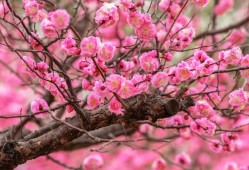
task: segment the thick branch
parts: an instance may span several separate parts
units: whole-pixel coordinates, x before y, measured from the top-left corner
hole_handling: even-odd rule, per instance
[[[215,30],[208,32],[204,32],[198,35],[194,38],[194,42],[196,40],[198,40],[206,36],[214,35],[227,32],[233,29],[238,28],[249,22],[249,16],[246,17],[246,18],[239,22],[235,24],[227,26],[227,27],[221,29]]]
[[[152,120],[153,122],[158,119],[172,116],[176,114],[181,108],[179,101],[173,98],[167,98],[159,96],[155,96],[146,94],[141,94],[126,100],[126,102],[129,107],[125,112],[125,115],[117,115],[111,114],[105,105],[97,110],[87,113],[87,118],[85,123],[84,121],[85,130],[90,131],[116,124],[119,124],[125,126],[125,128],[130,128],[137,129],[136,121],[143,120]],[[27,141],[9,141],[5,142],[0,145],[1,152],[0,153],[0,169],[6,169],[4,170],[12,169],[18,165],[24,163],[28,160],[36,158],[40,156],[45,155],[50,153],[61,149],[69,142],[83,135],[83,132],[64,124],[62,122],[60,126],[36,138],[31,139]],[[75,127],[81,128],[81,122],[80,117],[76,116],[65,121]]]

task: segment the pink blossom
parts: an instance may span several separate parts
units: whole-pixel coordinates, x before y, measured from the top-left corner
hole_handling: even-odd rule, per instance
[[[164,58],[166,62],[168,62],[172,61],[173,55],[171,53],[167,52],[165,53],[164,54]]]
[[[119,1],[120,4],[119,3],[120,7],[121,9],[125,11],[127,11],[135,8],[137,6],[131,1],[133,0],[120,0],[120,3]]]
[[[130,50],[126,48],[125,47],[128,47],[134,45],[136,43],[136,39],[132,36],[126,36],[122,42],[122,47],[124,47],[124,48],[121,49],[121,52],[125,53],[126,52]]]
[[[37,69],[42,75],[46,75],[45,74],[48,70],[49,67],[48,64],[43,61],[42,61],[38,63],[37,64],[37,65],[35,69]]]
[[[103,98],[108,96],[109,92],[109,91],[106,86],[105,83],[104,83],[101,81],[95,81],[95,83],[93,89],[99,96]]]
[[[219,57],[220,60],[224,61],[224,63],[229,64],[233,64],[235,65],[239,63],[242,57],[242,52],[240,48],[238,47],[233,47],[231,50],[223,51],[220,52]]]
[[[176,163],[182,165],[180,166],[185,166],[185,167],[190,165],[191,164],[191,160],[188,154],[184,153],[180,153],[182,154],[178,154],[175,159],[175,161]]]
[[[40,22],[44,19],[47,18],[48,13],[47,12],[45,9],[39,9],[36,15],[32,17],[32,20],[35,22]]]
[[[57,86],[58,88],[61,84],[61,77],[57,74],[59,73],[53,72],[49,73],[45,73],[44,78],[44,80],[42,79],[39,80],[42,86],[44,86],[44,88],[50,91],[56,91],[58,90]]]
[[[154,129],[155,128],[151,125],[145,124],[141,124],[139,127],[139,132],[141,132],[143,134],[152,134]]]
[[[24,7],[26,15],[32,17],[36,15],[38,13],[39,5],[36,1],[31,1],[27,3],[24,5]]]
[[[74,110],[74,109],[73,105],[67,105],[66,107],[66,111],[69,113],[73,112]]]
[[[222,151],[222,145],[220,141],[218,140],[212,140],[209,144],[210,149],[214,152],[219,153]]]
[[[140,28],[144,22],[144,19],[142,14],[140,13],[142,12],[136,11],[134,12],[130,12],[129,15],[128,19],[128,23],[137,29],[138,28]]]
[[[224,170],[239,170],[237,163],[233,162],[229,162],[225,165]]]
[[[159,67],[159,62],[157,58],[156,59],[157,54],[155,50],[148,52],[142,54],[142,55],[139,59],[140,65],[143,70],[147,72],[150,72],[157,71]]]
[[[109,103],[108,108],[110,112],[117,114],[123,114],[124,109],[122,109],[122,104],[115,98],[113,98]]]
[[[100,155],[96,154],[94,155],[92,155],[85,158],[83,162],[83,166],[84,170],[96,170],[100,169],[103,165],[104,163],[103,159]]]
[[[156,37],[156,26],[152,23],[145,23],[140,27],[138,28],[140,29],[136,29],[135,32],[138,38],[145,41],[149,41]]]
[[[160,158],[158,159],[157,159],[154,161],[153,161],[152,165],[151,170],[166,170],[166,163],[164,159]]]
[[[83,78],[82,83],[82,89],[87,90],[92,90],[92,87],[90,83],[87,79]]]
[[[98,58],[103,61],[106,62],[110,61],[110,60],[114,57],[116,48],[112,44],[108,43],[103,43],[105,44],[102,44],[98,50]]]
[[[247,96],[245,92],[241,89],[237,89],[239,90],[236,90],[230,93],[229,96],[229,104],[235,108],[237,108],[239,110],[243,110],[247,104]]]
[[[117,74],[112,74],[106,78],[106,85],[109,90],[113,92],[118,92],[121,87],[121,83],[125,80],[125,78]]]
[[[226,144],[236,143],[239,137],[238,138],[238,134],[229,132],[221,134],[221,138],[223,143]]]
[[[195,113],[200,116],[203,117],[208,117],[208,118],[212,117],[215,113],[215,112],[212,107],[213,106],[208,105],[210,104],[206,102],[207,101],[201,100],[197,102],[196,101],[195,108]]]
[[[150,82],[149,84],[149,82],[151,78],[150,77],[152,76],[148,75],[142,75],[138,73],[134,74],[131,80],[135,86],[135,88],[134,95],[135,95],[139,94],[148,90]]]
[[[167,73],[163,72],[157,72],[156,74],[152,76],[151,83],[154,87],[158,88],[162,87],[166,85],[168,81],[168,77]]]
[[[122,60],[118,63],[118,67],[119,71],[123,72],[127,72],[133,69],[135,65],[133,61],[128,61]]]
[[[31,102],[31,111],[34,113],[41,112],[45,110],[49,110],[49,107],[47,103],[44,99],[36,99],[35,101]],[[40,118],[43,118],[46,113],[47,115],[47,112],[44,112],[40,114],[39,114],[34,115]]]
[[[96,37],[92,36],[91,36],[84,38],[81,42],[80,47],[81,51],[81,55],[85,57],[94,57],[92,56],[96,55],[97,52],[99,47],[100,41],[100,39]]]
[[[80,50],[77,46],[77,44],[75,40],[71,38],[68,38],[64,39],[61,43],[61,45],[62,51],[68,55],[78,55],[80,54]]]
[[[177,78],[178,76],[181,81],[185,81],[189,79],[189,77],[190,79],[192,75],[190,69],[190,68],[188,64],[186,62],[182,61],[182,62],[178,64],[178,67],[176,67],[175,74]]]
[[[117,93],[121,98],[125,99],[129,98],[134,95],[135,87],[133,83],[131,82],[133,81],[127,80],[126,80],[122,82],[119,90]]]
[[[106,27],[108,27],[116,23],[119,19],[119,15],[117,10],[117,6],[116,8],[115,4],[111,3],[104,3],[102,7],[96,12],[95,22],[100,25]]]
[[[190,123],[190,127],[192,131],[200,135],[207,134],[205,135],[213,136],[215,132],[216,126],[215,124],[206,118],[203,118],[194,120]]]
[[[248,67],[249,65],[249,54],[245,55],[243,58],[242,56],[241,65],[243,67]],[[241,70],[240,72],[242,76],[248,79],[249,77],[249,70],[247,69],[245,70]]]
[[[43,49],[42,45],[41,45],[31,36],[29,36],[29,40],[30,46],[34,48],[36,50],[42,50]],[[35,38],[39,39],[38,36],[38,34],[32,32],[32,34]]]
[[[197,50],[196,52],[195,50],[194,57],[195,59],[201,63],[205,62],[209,57],[206,53],[207,52],[205,52],[201,50]]]
[[[208,4],[209,0],[194,0],[194,2],[196,5],[204,7]]]
[[[167,121],[167,125],[170,126],[178,126],[182,124],[183,124],[183,120],[182,116],[178,115],[176,115],[174,116],[168,119],[170,120]]]
[[[168,71],[169,82],[172,84],[180,84],[181,83],[181,79],[178,75],[177,77],[176,74],[177,68],[175,67],[171,67]]]
[[[86,108],[91,110],[94,109],[100,105],[101,104],[100,100],[100,96],[96,93],[94,92],[92,92],[88,95],[87,100],[87,105],[88,107]]]
[[[57,33],[55,28],[53,24],[48,19],[44,19],[41,24],[41,28],[44,35],[45,36],[49,38],[55,38],[57,37]]]
[[[160,10],[164,11],[168,10],[169,7],[171,2],[169,1],[171,0],[161,0],[158,6]]]
[[[245,30],[243,29],[239,29],[237,30],[237,29],[235,30],[231,33],[227,39],[232,45],[237,45],[237,46],[242,44],[243,43],[247,40],[247,34]]]
[[[25,61],[25,65],[26,63],[28,67],[27,70],[28,71],[33,71],[31,70],[35,69],[36,65],[36,62],[31,58],[27,56],[23,56],[23,60]]]
[[[209,58],[205,60],[205,62],[197,66],[196,70],[199,76],[209,75],[212,74],[216,69],[217,71],[217,67],[218,67],[214,59],[210,58]]]
[[[218,4],[216,5],[214,9],[214,13],[217,15],[222,15],[228,11],[229,10],[233,8],[234,4],[234,0],[220,0]]]
[[[51,21],[55,27],[55,28],[60,30],[62,29],[66,29],[69,25],[70,20],[70,16],[67,11],[62,9],[59,9],[57,10],[53,12],[52,11],[51,17]]]

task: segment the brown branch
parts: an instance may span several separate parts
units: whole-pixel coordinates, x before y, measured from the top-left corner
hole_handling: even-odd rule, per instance
[[[206,36],[214,35],[227,32],[233,29],[238,28],[249,22],[249,16],[246,17],[246,18],[235,24],[227,26],[227,27],[220,29],[208,32],[204,32],[198,35],[194,38],[194,41],[198,40]]]
[[[172,116],[176,114],[180,109],[180,105],[179,101],[173,98],[166,98],[159,96],[155,96],[151,95],[141,94],[126,100],[127,103],[130,107],[126,111],[124,115],[118,115],[112,114],[107,110],[106,105],[94,111],[88,111],[87,114],[86,122],[84,122],[84,130],[90,131],[116,124],[124,125],[126,129],[127,128],[137,129],[136,121],[143,120],[151,120],[154,122],[158,119]],[[60,122],[60,126],[36,138],[26,141],[9,141],[5,142],[0,145],[0,169],[8,170],[13,168],[20,164],[24,163],[28,160],[36,158],[40,156],[45,155],[50,153],[61,149],[69,142],[85,134],[75,128],[70,127],[66,124]],[[78,115],[74,117],[67,119],[64,121],[75,127],[82,128],[81,120]]]

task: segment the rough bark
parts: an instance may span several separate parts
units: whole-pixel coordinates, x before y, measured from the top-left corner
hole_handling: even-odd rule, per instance
[[[176,99],[172,98],[166,98],[161,96],[157,96],[145,94],[141,94],[131,98],[125,101],[128,107],[126,110],[124,115],[116,115],[109,112],[105,105],[97,110],[87,112],[87,119],[83,122],[84,130],[91,131],[95,130],[112,125],[118,124],[121,125],[127,129],[136,129],[137,127],[136,121],[145,120],[149,120],[154,122],[158,119],[163,118],[170,117],[174,115],[181,110],[182,106],[181,107],[181,102]],[[1,143],[0,148],[0,169],[9,170],[14,168],[20,164],[22,164],[29,160],[36,158],[40,156],[48,154],[55,151],[60,150],[67,146],[66,144],[83,135],[84,133],[63,123],[59,123],[59,126],[54,126],[54,122],[52,124],[55,128],[45,133],[40,136],[34,135],[34,138],[27,140],[9,141]],[[66,119],[65,122],[82,129],[82,122],[79,116],[77,116],[70,118]],[[50,127],[50,124],[46,126]]]

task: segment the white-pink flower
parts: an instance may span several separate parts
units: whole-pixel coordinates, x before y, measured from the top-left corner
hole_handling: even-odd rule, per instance
[[[81,51],[81,55],[85,57],[94,57],[92,56],[96,55],[97,52],[99,47],[100,41],[100,39],[98,37],[91,36],[84,38],[81,42],[80,47]]]
[[[114,57],[116,48],[112,44],[108,43],[103,43],[98,50],[98,58],[103,61],[105,62],[109,61]]]
[[[102,7],[96,12],[95,22],[100,25],[106,27],[108,27],[114,24],[119,20],[119,16],[117,8],[114,3],[104,3]]]
[[[44,117],[47,113],[48,112],[44,112],[41,111],[49,110],[49,108],[47,102],[43,99],[39,99],[41,98],[34,100],[36,101],[31,102],[31,110],[34,114],[35,113],[41,112],[43,113],[37,114],[34,115],[41,118]]]
[[[96,154],[94,155],[92,155],[85,158],[83,162],[83,166],[84,170],[97,170],[101,168],[103,166],[104,162],[103,158],[100,155]]]
[[[70,16],[66,10],[62,9],[59,9],[53,12],[52,13],[50,16],[51,17],[51,21],[55,27],[55,28],[60,30],[62,29],[66,29],[69,25],[70,20]]]

